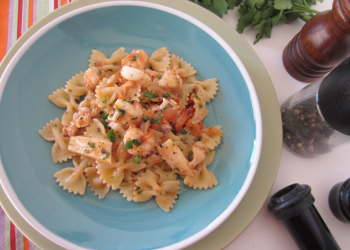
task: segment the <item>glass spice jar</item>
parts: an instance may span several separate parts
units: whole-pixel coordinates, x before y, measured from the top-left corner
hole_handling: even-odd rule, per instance
[[[343,144],[350,141],[350,56],[340,64],[328,75],[324,78],[312,83],[290,97],[281,106],[281,111],[283,130],[283,145],[291,152],[302,157],[311,158],[331,151],[333,147]]]

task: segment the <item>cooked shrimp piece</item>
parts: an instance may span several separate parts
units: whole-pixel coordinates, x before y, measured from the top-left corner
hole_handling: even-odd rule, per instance
[[[90,125],[92,121],[91,116],[91,112],[90,108],[86,107],[81,107],[78,112],[74,113],[73,118],[73,119],[75,122],[75,126],[78,128],[86,127]]]
[[[147,54],[144,50],[138,49],[140,50],[134,50],[123,59],[121,63],[123,67],[124,66],[128,66],[139,69],[144,69],[147,63],[149,58]]]
[[[145,71],[145,75],[146,73],[152,80],[152,81],[157,78],[159,79],[163,76],[162,75],[160,72],[153,70],[149,69],[145,69],[144,73]]]
[[[168,70],[167,72],[166,70],[158,82],[158,85],[162,88],[169,91],[174,92],[181,92],[182,90],[182,78],[173,71],[172,70]]]
[[[191,162],[189,163],[189,167],[192,168],[196,167],[196,166],[204,161],[206,157],[206,152],[208,152],[209,151],[207,147],[205,146],[203,142],[199,141],[198,141],[194,143],[191,148],[192,156],[191,155],[192,161],[190,158]]]
[[[146,131],[146,132],[140,129],[133,125],[129,127],[129,128],[126,132],[123,139],[126,148],[128,152],[129,153],[135,155],[145,156],[151,153],[155,146],[156,141],[155,140],[154,131],[152,130]]]
[[[74,120],[64,126],[63,129],[63,135],[71,137],[71,136],[75,136],[78,131],[78,129],[75,124],[75,121]]]
[[[85,71],[84,78],[85,79],[83,79],[86,86],[87,87],[90,89],[94,90],[101,80],[105,75],[105,71],[102,70],[95,67],[92,67]]]

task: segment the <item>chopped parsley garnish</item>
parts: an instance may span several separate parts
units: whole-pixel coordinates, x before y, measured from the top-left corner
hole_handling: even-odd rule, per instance
[[[140,194],[144,191],[143,190],[142,188],[141,190],[136,193]]]
[[[136,61],[137,60],[135,55],[131,60],[132,61]]]
[[[150,98],[155,98],[159,96],[159,95],[152,93],[148,91],[147,91],[144,96]]]
[[[84,150],[86,154],[89,154],[90,151],[88,150]]]
[[[105,96],[102,101],[102,103],[106,103],[107,101],[107,97]]]
[[[130,120],[135,120],[139,118],[137,117],[133,118]]]
[[[123,109],[121,109],[116,106],[117,109],[121,116],[124,116],[126,113],[127,112]]]
[[[109,123],[105,120],[102,119],[100,120],[104,127],[107,128],[108,124]],[[108,114],[107,113],[107,115],[108,115]]]
[[[121,134],[117,131],[115,131],[117,136],[119,137],[117,138],[121,138]]]
[[[193,95],[196,99],[198,97],[197,93],[194,93]]]
[[[134,159],[134,162],[139,164],[140,162],[139,155],[137,154]]]
[[[56,122],[53,126],[53,127],[57,127],[57,126]]]
[[[159,111],[162,112],[168,108],[169,108],[173,107],[171,103],[168,103],[164,108]]]
[[[104,156],[103,160],[107,159],[110,155],[110,152],[107,152],[105,158]]]
[[[200,103],[199,102],[199,107],[202,108],[203,108],[202,104]]]
[[[185,129],[181,129],[183,130],[180,130],[180,133],[184,135],[188,133]]]
[[[157,74],[157,78],[159,79],[163,76],[161,74]]]
[[[98,74],[102,74],[102,71],[100,70],[99,69]]]
[[[155,119],[153,119],[152,118],[151,123],[160,123],[163,116],[161,115],[159,115],[159,117]]]
[[[141,143],[140,141],[136,139],[133,139],[129,141],[126,141],[125,146],[125,150],[128,150],[133,148],[133,145],[139,146]]]
[[[123,101],[133,104],[135,102],[132,100],[130,100],[130,96],[128,99],[122,99]]]
[[[166,98],[170,97],[172,96],[168,93],[166,94],[164,94],[163,97]]]
[[[147,110],[149,108],[147,106],[143,106],[143,108]]]
[[[102,113],[104,114],[99,114],[100,117],[104,120],[106,120],[108,118],[108,114],[106,114]]]
[[[136,191],[141,189],[138,185],[136,188]]]
[[[181,64],[179,62],[179,67],[181,67]]]
[[[70,89],[67,91],[72,92],[72,90]]]
[[[87,144],[92,148],[95,148],[95,143],[88,142]]]
[[[191,151],[189,151],[188,156],[189,160],[192,161],[193,159],[193,152]]]
[[[116,134],[114,133],[114,129],[112,129],[108,132],[107,136],[109,140],[113,143],[115,142]]]
[[[142,117],[143,121],[146,122],[149,120],[149,117],[145,116],[146,117]]]
[[[180,100],[181,99],[183,98],[183,94],[181,93],[179,96]]]

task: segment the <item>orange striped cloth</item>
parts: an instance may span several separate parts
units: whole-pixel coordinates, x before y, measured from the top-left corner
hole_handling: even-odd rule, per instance
[[[23,33],[28,29],[37,21],[52,11],[74,0],[0,0],[0,63],[12,46]],[[27,239],[13,224],[0,206],[0,250],[38,250],[40,249]]]

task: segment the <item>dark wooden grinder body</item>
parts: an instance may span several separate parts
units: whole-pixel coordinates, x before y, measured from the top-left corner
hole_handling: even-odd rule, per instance
[[[306,23],[302,29],[289,43],[285,48],[283,52],[283,63],[288,73],[297,80],[308,83],[323,77],[336,66],[350,55],[350,4],[349,0],[334,0],[332,10],[322,12],[313,17]]]

